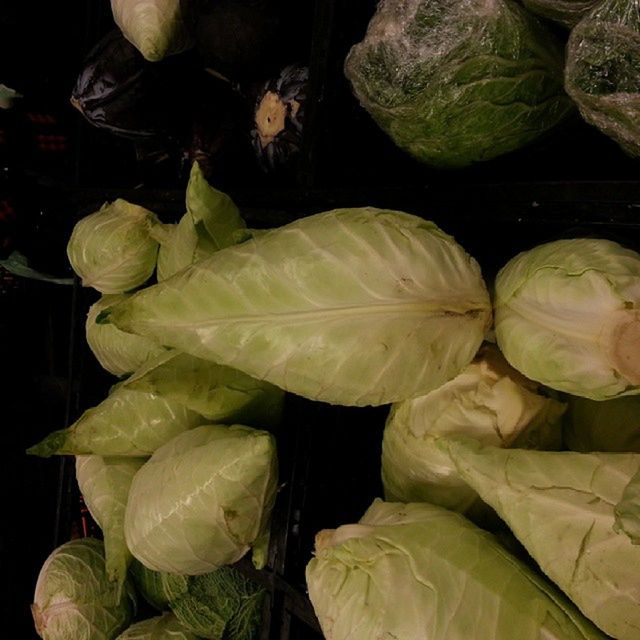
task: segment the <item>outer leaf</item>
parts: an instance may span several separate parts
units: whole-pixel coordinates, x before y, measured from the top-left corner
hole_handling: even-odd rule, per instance
[[[165,613],[163,615],[140,621],[132,625],[116,638],[116,640],[198,640],[197,636],[185,628],[172,613]]]
[[[214,422],[227,424],[232,422],[264,427],[276,425],[280,422],[284,397],[282,390],[270,384],[255,379],[237,370],[170,349],[151,362],[124,382],[126,388],[156,394],[166,399],[178,402]]]
[[[506,450],[482,445],[470,440],[462,440],[445,444],[461,475],[502,518],[546,574],[557,584],[588,617],[604,631],[619,640],[635,640],[640,634],[640,584],[636,570],[640,563],[640,546],[634,546],[626,535],[614,531],[614,507],[618,504],[629,481],[640,468],[640,454],[605,453],[545,452],[518,450]]]
[[[376,638],[447,640],[512,640],[516,632],[518,640],[581,640],[606,638],[553,587],[505,551],[493,536],[475,526],[461,516],[429,504],[404,504],[375,501],[358,524],[321,532],[317,535],[315,558],[309,562],[306,572],[309,595],[326,637],[335,640],[369,640]]]
[[[382,446],[382,477],[386,498],[393,501],[410,502],[428,502],[459,511],[465,511],[478,500],[477,493],[467,485],[448,456],[437,444],[439,440],[458,435],[466,435],[484,443],[504,447],[519,446],[527,448],[558,449],[561,444],[560,418],[566,406],[560,402],[536,393],[535,385],[519,374],[508,365],[495,347],[486,344],[480,351],[473,363],[451,381],[425,395],[392,405],[385,427]]]
[[[109,372],[117,376],[125,376],[139,369],[146,361],[163,352],[164,348],[151,339],[122,331],[113,325],[96,323],[97,316],[105,309],[125,299],[127,294],[120,295],[104,295],[89,308],[85,325],[87,342],[94,355],[102,367]]]
[[[616,531],[625,533],[631,540],[633,544],[640,545],[640,472],[637,472],[631,479],[625,488],[620,501],[615,507]]]
[[[181,270],[195,261],[198,239],[197,231],[189,214],[185,214],[177,224],[163,225],[156,236],[160,244],[158,255],[156,274],[159,283]]]
[[[602,400],[625,394],[640,394],[640,368],[637,348],[640,331],[640,255],[609,240],[584,238],[550,242],[521,253],[508,262],[498,274],[495,284],[495,327],[498,344],[510,364],[527,376],[555,389],[579,396]]]
[[[135,609],[135,595],[130,583],[126,583],[120,601],[115,599],[115,586],[107,580],[103,542],[90,538],[81,538],[65,543],[54,550],[43,564],[37,579],[32,610],[37,633],[44,640],[110,640],[129,624]]]
[[[504,154],[531,142],[560,122],[573,108],[562,87],[563,52],[561,44],[544,26],[515,2],[504,0],[386,0],[380,2],[363,40],[351,49],[345,63],[345,72],[360,103],[397,145],[419,160],[437,166],[458,167]]]
[[[93,518],[102,529],[104,541],[107,578],[116,582],[120,594],[127,578],[127,570],[132,558],[124,540],[124,513],[130,486],[135,474],[145,461],[145,458],[105,458],[98,456],[77,456],[76,461],[76,478],[86,505]]]
[[[574,27],[580,20],[585,15],[601,2],[601,0],[523,0],[524,6],[530,11],[535,14],[559,23],[569,28]]]
[[[166,399],[156,394],[131,390],[117,385],[106,399],[96,406],[85,411],[76,422],[66,429],[53,432],[42,441],[29,449],[28,453],[45,457],[53,455],[80,455],[91,454],[105,456],[149,456],[160,446],[178,434],[203,423],[206,419],[179,403]]]
[[[202,358],[211,359],[309,398],[350,405],[381,404],[425,393],[458,374],[473,358],[485,334],[491,313],[488,295],[478,265],[454,240],[431,223],[401,212],[365,208],[337,210],[307,217],[243,243],[222,250],[160,284],[147,289],[111,310],[108,320],[123,329],[148,336]]]
[[[266,432],[239,426],[204,425],[176,437],[158,450],[136,475],[131,488],[125,515],[125,534],[128,547],[136,558],[151,570],[194,575],[207,573],[227,564],[231,564],[244,555],[267,527],[274,500],[277,480],[277,462],[273,437]]]
[[[188,585],[191,577],[182,575],[158,572],[147,568],[137,560],[133,559],[130,572],[138,592],[150,605],[161,611],[165,611],[169,610],[169,603],[177,599],[188,590]]]
[[[192,46],[192,39],[189,33],[180,8],[180,0],[111,0],[111,4],[114,20],[125,36],[142,54],[148,61],[158,61],[171,54],[178,53]]]

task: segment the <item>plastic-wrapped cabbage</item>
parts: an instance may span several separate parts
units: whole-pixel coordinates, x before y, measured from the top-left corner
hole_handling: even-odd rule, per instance
[[[135,289],[147,281],[155,269],[158,249],[158,243],[152,237],[150,232],[153,226],[158,223],[157,217],[151,212],[138,205],[132,204],[122,199],[117,199],[112,203],[106,204],[98,211],[79,220],[74,227],[67,246],[67,254],[72,267],[77,275],[81,277],[83,286],[90,286],[105,294],[119,294]]]
[[[614,140],[631,156],[640,156],[640,0],[606,0],[601,2],[572,29],[568,42],[565,75],[566,90],[576,103],[583,118]]]
[[[127,628],[124,632],[117,636],[116,640],[200,640],[195,634],[186,629],[172,613],[165,613],[159,616],[137,622]]]
[[[116,376],[126,376],[137,370],[149,360],[163,352],[164,348],[151,339],[122,331],[113,325],[96,323],[97,316],[105,309],[125,299],[127,294],[119,295],[104,295],[89,308],[85,324],[86,338],[89,347],[101,366],[106,370]]]
[[[262,564],[263,558],[256,559],[256,551],[262,552],[267,541],[269,520],[277,486],[277,459],[274,439],[269,433],[242,426],[204,425],[176,437],[156,451],[134,477],[125,514],[125,534],[128,547],[141,563],[152,570],[194,575],[207,573],[238,560],[253,546],[255,563]]]
[[[629,513],[629,500],[624,500],[625,493],[640,471],[640,453],[592,453],[531,451],[518,449],[506,450],[481,444],[471,439],[440,441],[451,457],[463,479],[498,513],[544,572],[565,592],[584,614],[606,633],[619,640],[637,640],[640,629],[640,582],[637,569],[640,565],[640,545],[632,543],[631,536],[617,529],[626,526],[629,530],[628,520],[623,522],[615,508],[622,502],[623,513]]]
[[[603,0],[522,0],[524,6],[533,13],[540,16],[554,21],[570,28],[576,25],[582,17],[592,10],[594,6],[600,4]]]
[[[479,497],[459,475],[455,466],[437,444],[438,440],[458,435],[467,435],[485,443],[505,447],[520,447],[542,449],[558,449],[561,445],[561,418],[565,404],[537,393],[536,385],[511,368],[493,345],[485,345],[472,364],[454,379],[428,394],[392,405],[385,427],[382,446],[382,477],[386,500],[403,502],[428,502],[458,511],[466,511]]]
[[[135,596],[131,582],[125,582],[120,600],[116,596],[116,585],[108,580],[105,565],[103,542],[90,538],[83,538],[70,541],[56,548],[46,560],[41,569],[36,584],[32,610],[36,631],[43,640],[112,640],[117,634],[128,626],[135,610]]]
[[[250,235],[237,207],[228,195],[210,186],[207,182],[198,163],[193,162],[186,193],[187,212],[176,225],[162,225],[156,228],[156,237],[160,244],[157,267],[157,281],[162,281],[196,261],[202,259],[223,248],[247,239]]]
[[[562,120],[573,106],[563,90],[563,47],[544,26],[512,0],[382,0],[362,42],[352,48],[345,62],[345,72],[360,103],[397,145],[419,160],[435,166],[458,167],[497,156],[516,149],[538,138]]]
[[[569,397],[565,423],[563,429],[563,437],[569,449],[581,452],[633,452],[640,453],[640,396],[624,396],[604,401],[597,401],[579,397]]]
[[[104,458],[100,456],[76,456],[76,476],[80,491],[90,513],[103,532],[105,558],[107,578],[117,583],[119,595],[124,586],[127,576],[127,570],[132,558],[124,540],[124,514],[130,486],[135,474],[147,458]]]
[[[193,43],[191,35],[184,20],[180,6],[180,0],[111,0],[111,6],[114,20],[125,36],[142,54],[149,61],[159,61],[168,55],[178,53],[191,47]]]
[[[166,350],[163,354],[150,361],[122,384],[128,389],[156,394],[166,400],[177,402],[205,417],[209,421],[219,423],[241,423],[249,426],[270,427],[280,423],[283,408],[284,392],[270,383],[257,380],[237,370],[175,350]]]
[[[145,335],[188,353],[230,366],[300,395],[337,404],[356,405],[383,404],[428,392],[458,374],[475,356],[491,320],[491,302],[478,265],[455,240],[432,223],[406,213],[373,208],[338,209],[306,217],[235,246],[224,248],[159,284],[148,288],[106,312],[98,320],[112,322],[121,329]]]
[[[59,455],[132,456],[137,457],[149,456],[160,446],[178,434],[207,422],[204,417],[181,404],[154,393],[130,390],[120,384],[113,388],[107,398],[97,405],[87,410],[68,428],[52,432],[40,442],[28,449],[27,453],[44,457]]]
[[[509,363],[526,376],[547,386],[570,394],[598,400],[640,393],[640,361],[638,347],[640,336],[640,254],[611,241],[603,239],[577,238],[546,243],[517,255],[500,270],[495,280],[495,329],[498,345]]]
[[[606,640],[604,636],[553,586],[506,552],[492,535],[478,528],[460,515],[426,503],[402,504],[377,501],[372,504],[359,523],[320,532],[316,537],[315,556],[307,565],[306,576],[309,595],[325,636],[334,640],[370,640],[374,638],[393,638],[397,640],[512,640],[515,634],[519,640]]]

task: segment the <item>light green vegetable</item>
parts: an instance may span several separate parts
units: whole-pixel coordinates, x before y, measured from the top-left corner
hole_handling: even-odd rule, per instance
[[[640,255],[614,242],[602,239],[578,238],[546,243],[517,255],[500,270],[495,281],[495,328],[498,345],[509,363],[528,377],[550,387],[574,395],[602,400],[618,396],[640,393],[640,361],[638,347],[640,336]]]
[[[325,636],[334,640],[370,640],[374,638],[401,640],[514,640],[570,640],[605,639],[603,635],[575,609],[574,605],[551,585],[505,551],[492,535],[476,527],[460,515],[426,503],[386,503],[376,500],[358,523],[320,532],[316,537],[315,556],[307,565],[306,576],[309,595]]]
[[[81,278],[83,286],[90,286],[105,294],[118,294],[133,290],[146,282],[155,270],[158,248],[158,243],[151,237],[150,230],[158,221],[157,217],[151,212],[138,205],[132,204],[122,199],[118,199],[112,203],[107,203],[98,211],[82,218],[75,224],[67,246],[67,255],[73,269]]]
[[[125,514],[125,535],[128,547],[136,558],[149,569],[193,575],[207,573],[238,560],[253,546],[261,542],[267,531],[277,483],[277,461],[274,438],[268,433],[242,426],[204,425],[176,437],[158,449],[150,459],[137,473],[132,484]]]
[[[504,154],[531,142],[559,123],[573,107],[563,88],[563,47],[545,27],[515,2],[502,0],[382,0],[363,40],[352,48],[345,62],[345,72],[360,103],[397,145],[419,160],[435,166],[458,167]]]
[[[158,61],[169,55],[178,53],[191,47],[193,42],[181,11],[180,0],[111,0],[111,6],[114,20],[125,36],[141,53],[148,60],[153,62]]]
[[[123,588],[127,577],[127,570],[132,558],[124,540],[124,513],[130,486],[135,474],[145,461],[145,458],[104,458],[100,456],[77,456],[76,461],[76,478],[85,503],[91,515],[103,532],[107,579],[116,582],[119,596]]]
[[[615,527],[615,531],[625,533],[635,545],[640,545],[640,472],[637,472],[631,479],[625,488],[620,501],[614,509],[616,522]]]
[[[185,628],[172,613],[165,613],[163,615],[140,621],[132,625],[116,638],[118,640],[198,640],[197,636]]]
[[[591,11],[594,7],[602,2],[602,0],[523,0],[523,5],[531,12],[544,18],[552,20],[569,28],[574,27],[580,20],[585,15]]]
[[[428,392],[458,374],[473,358],[490,323],[491,309],[488,294],[477,263],[455,241],[435,225],[411,214],[370,208],[336,210],[306,217],[238,245],[221,250],[161,283],[148,288],[106,312],[99,319],[198,356],[230,366],[308,398],[349,405],[383,404]]]
[[[561,429],[560,418],[565,408],[564,404],[536,393],[536,385],[511,368],[493,345],[485,345],[471,364],[451,381],[425,395],[392,405],[385,427],[382,446],[382,477],[386,500],[404,502],[428,502],[458,511],[465,511],[477,501],[478,496],[459,475],[455,466],[437,444],[438,440],[458,435],[466,435],[484,443],[504,447],[519,447],[548,449],[561,448]]]
[[[237,422],[251,426],[267,427],[277,425],[281,419],[284,397],[284,392],[271,384],[257,380],[237,370],[173,350],[166,350],[163,354],[148,363],[123,383],[126,388],[156,394],[166,400],[178,402],[212,422],[221,423]]]
[[[256,637],[259,632],[265,590],[247,578],[234,567],[223,566],[210,573],[193,576],[187,576],[153,571],[134,560],[132,572],[137,586],[145,599],[158,609],[164,610],[171,609],[184,627],[201,637],[213,640],[250,640]]]
[[[157,236],[160,246],[158,257],[157,274],[159,283],[196,261],[207,257],[222,248],[236,244],[247,239],[250,235],[238,209],[229,196],[215,189],[208,184],[197,162],[193,162],[186,193],[187,212],[176,225],[162,225]]]
[[[564,426],[564,439],[569,449],[582,452],[633,452],[640,453],[640,396],[624,396],[604,401],[597,401],[574,396],[568,398],[568,410]]]
[[[187,592],[191,576],[149,570],[134,558],[131,564],[130,572],[138,593],[152,606],[161,611],[167,611],[171,602]]]
[[[146,361],[163,352],[164,348],[148,338],[121,331],[113,325],[105,324],[97,324],[95,320],[99,313],[111,306],[127,298],[126,294],[119,295],[104,295],[89,308],[85,324],[87,342],[93,354],[104,369],[116,376],[126,376],[139,369]]]
[[[40,442],[27,450],[29,454],[45,457],[56,455],[145,456],[149,456],[160,446],[178,434],[206,422],[205,418],[180,403],[165,398],[157,394],[130,390],[120,384],[113,388],[108,397],[96,406],[86,410],[70,427],[53,432]]]
[[[482,445],[472,440],[442,441],[463,478],[503,519],[540,567],[571,599],[583,613],[606,633],[619,640],[637,640],[640,633],[640,581],[637,576],[640,563],[640,545],[633,545],[628,535],[615,532],[615,507],[621,500],[626,487],[640,468],[640,454],[555,452],[508,450]]]
[[[603,0],[572,29],[567,46],[565,77],[566,90],[576,103],[584,119],[614,140],[631,156],[640,156],[640,0]]]
[[[32,610],[36,631],[43,640],[113,640],[129,623],[135,611],[135,597],[131,584],[126,582],[120,599],[116,599],[116,585],[108,580],[105,565],[103,542],[90,538],[83,538],[70,541],[56,548],[45,561],[39,573],[36,585]]]

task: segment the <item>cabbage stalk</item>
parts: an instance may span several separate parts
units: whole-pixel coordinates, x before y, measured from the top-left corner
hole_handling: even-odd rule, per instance
[[[148,568],[157,571],[194,575],[206,573],[237,561],[252,547],[265,545],[277,482],[277,459],[274,440],[269,433],[243,426],[204,425],[177,436],[157,450],[133,478],[125,513],[125,540],[134,557]]]
[[[425,393],[457,375],[474,358],[491,320],[491,303],[478,265],[453,238],[433,224],[410,214],[372,208],[334,210],[306,217],[237,245],[224,248],[161,283],[141,291],[101,315],[97,321],[109,321],[125,331],[138,333],[196,356],[224,364],[308,398],[346,405],[379,405]]]
[[[501,269],[495,280],[495,329],[498,345],[510,364],[526,376],[552,388],[574,395],[599,400],[640,393],[640,360],[638,347],[640,337],[640,254],[606,239],[577,238],[559,240],[543,244],[518,254]]]
[[[397,640],[513,640],[604,640],[605,636],[577,611],[574,605],[553,586],[527,566],[506,552],[494,536],[478,528],[461,515],[427,503],[392,503],[375,500],[358,523],[322,531],[316,536],[315,556],[305,568],[308,592],[325,637],[334,640],[366,640],[387,638]]]
[[[438,440],[458,435],[466,435],[485,443],[503,447],[519,447],[548,449],[561,447],[561,417],[565,409],[565,404],[538,393],[536,384],[528,380],[508,365],[495,346],[485,345],[471,364],[451,381],[425,395],[392,405],[384,430],[382,449],[382,477],[386,500],[403,502],[428,502],[461,512],[469,509],[478,499],[477,493],[460,477],[455,466],[437,444]]]
[[[625,492],[640,469],[640,453],[580,453],[567,451],[553,452],[502,449],[484,445],[469,439],[443,442],[442,446],[449,452],[461,476],[502,518],[547,576],[555,582],[588,617],[606,633],[619,640],[637,640],[640,633],[640,581],[637,576],[640,565],[640,545],[634,545],[630,537],[618,529],[621,523],[616,518],[616,507],[624,500]]]
[[[117,586],[107,578],[103,542],[90,538],[79,538],[63,544],[52,552],[42,566],[37,579],[32,610],[36,631],[43,640],[111,640],[128,626],[134,614],[136,604],[134,591],[130,582],[126,581],[119,600],[116,593]]]
[[[73,228],[67,247],[67,255],[73,269],[82,280],[83,286],[90,286],[104,294],[119,294],[133,290],[144,284],[150,277],[155,269],[158,249],[158,243],[151,235],[151,228],[159,222],[155,214],[140,206],[128,202],[122,199],[118,199],[111,203],[106,203],[97,211],[80,219]]]

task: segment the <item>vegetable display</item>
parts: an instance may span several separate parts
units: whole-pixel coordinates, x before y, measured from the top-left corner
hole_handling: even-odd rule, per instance
[[[563,89],[563,48],[546,27],[511,0],[384,0],[379,3],[363,40],[352,48],[345,61],[345,72],[360,103],[398,146],[420,161],[439,167],[459,167],[505,154],[535,140],[558,124],[573,108]]]
[[[584,119],[613,139],[631,156],[640,156],[640,0],[603,0],[572,29],[568,42],[565,76],[566,90],[576,103]]]
[[[371,208],[333,210],[301,219],[236,246],[225,248],[157,285],[146,288],[97,318],[200,357],[211,359],[308,398],[349,405],[383,404],[429,391],[458,374],[473,358],[489,325],[491,314],[489,296],[478,265],[457,242],[434,224],[405,213]]]
[[[334,640],[369,640],[373,638],[448,640],[511,640],[516,632],[519,640],[550,638],[561,640],[606,639],[555,587],[506,552],[492,535],[476,527],[460,515],[426,503],[389,503],[376,500],[357,523],[322,531],[316,536],[315,553],[306,570],[309,595],[319,618],[325,637]]]

